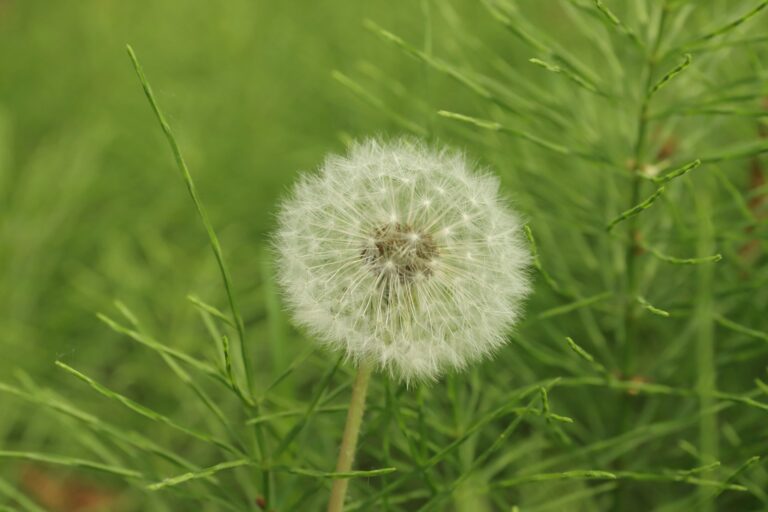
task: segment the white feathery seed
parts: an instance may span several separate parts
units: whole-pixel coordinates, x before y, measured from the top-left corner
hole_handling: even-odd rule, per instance
[[[368,361],[405,382],[434,379],[447,369],[459,369],[491,353],[505,343],[508,332],[518,318],[529,287],[527,268],[531,259],[521,236],[521,221],[500,198],[498,180],[490,174],[474,172],[461,152],[430,147],[411,138],[386,141],[371,139],[353,145],[346,156],[329,156],[317,173],[305,175],[281,207],[275,244],[279,260],[277,265],[280,284],[297,323],[309,329],[323,344],[343,352],[357,362]]]

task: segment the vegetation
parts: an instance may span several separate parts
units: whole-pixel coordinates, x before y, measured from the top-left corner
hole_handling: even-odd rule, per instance
[[[618,0],[354,2],[274,2],[234,0],[212,7],[177,1],[43,3],[4,0],[0,10],[0,349],[0,510],[49,511],[100,510],[323,510],[334,478],[351,477],[346,510],[548,511],[763,510],[768,509],[768,374],[768,267],[766,263],[768,116],[768,0]],[[496,358],[431,383],[407,387],[380,374],[371,379],[354,472],[333,473],[355,369],[291,324],[276,286],[270,242],[277,204],[299,171],[315,169],[327,152],[341,152],[353,140],[372,135],[398,136],[404,133],[456,146],[498,172],[504,192],[526,219],[536,285],[523,319]]]

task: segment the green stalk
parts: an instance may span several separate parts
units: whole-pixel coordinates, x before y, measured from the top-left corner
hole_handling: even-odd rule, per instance
[[[705,414],[715,403],[712,393],[716,388],[716,368],[715,363],[713,298],[712,293],[713,265],[702,265],[697,268],[698,284],[696,296],[696,356],[698,373],[696,389],[700,393],[699,404],[701,412],[699,422],[699,449],[702,464],[718,460],[719,445],[717,419],[716,413]],[[700,188],[694,192],[694,200],[698,221],[699,232],[697,248],[700,255],[714,249],[714,231],[710,216],[712,212],[708,189],[710,184],[707,180],[706,185],[699,182]],[[714,503],[710,495],[700,490],[702,512],[714,511]]]
[[[361,362],[352,389],[352,394],[336,467],[336,473],[347,473],[351,471],[364,412],[367,390],[372,370],[370,363]],[[349,481],[347,477],[334,480],[328,507],[328,512],[339,512],[343,511]]]
[[[252,393],[252,385],[253,381],[250,358],[246,350],[244,325],[238,304],[235,299],[232,279],[224,258],[223,251],[216,233],[199,196],[196,186],[171,128],[158,104],[153,91],[145,75],[142,67],[132,47],[128,44],[126,48],[147,99],[155,116],[158,121],[171,149],[175,161],[206,232],[219,269],[226,293],[234,325],[237,333],[244,374],[244,390],[240,388],[235,379],[231,379],[231,384],[234,391],[244,399],[246,403],[253,404]],[[255,430],[255,443],[259,458],[264,461],[267,457],[266,440],[261,425],[256,425]],[[267,468],[262,470],[262,483],[265,500],[269,503],[271,498],[271,487],[270,472]],[[260,405],[255,403],[257,415],[261,412]]]
[[[631,172],[630,194],[629,207],[635,206],[639,202],[643,180],[640,173],[645,163],[643,159],[647,138],[648,124],[648,113],[652,94],[652,82],[658,61],[658,52],[661,41],[661,36],[668,11],[667,2],[664,0],[656,33],[646,63],[644,83],[638,117]],[[628,241],[625,251],[625,279],[623,309],[622,368],[625,377],[631,376],[634,370],[634,335],[637,309],[636,300],[638,283],[637,278],[637,258],[640,248],[638,241],[638,216],[633,216],[628,219],[627,227]]]
[[[638,221],[639,216],[635,215],[629,218],[627,224],[627,244],[625,250],[625,274],[622,304],[622,321],[620,329],[621,351],[621,369],[624,379],[631,378],[635,370],[634,354],[638,306],[636,302],[638,284],[637,279],[637,256],[640,250]],[[629,208],[639,203],[643,180],[640,173],[644,165],[643,157],[647,139],[649,106],[652,95],[653,78],[658,62],[658,52],[665,21],[668,12],[667,1],[663,0],[657,28],[645,63],[642,97],[640,104],[632,159]],[[617,422],[620,433],[626,431],[632,421],[631,412],[628,408],[627,400],[621,400],[619,408]],[[619,486],[614,505],[615,510],[624,510],[629,498],[624,490],[624,486]],[[616,465],[621,470],[626,464],[624,459],[620,459]]]

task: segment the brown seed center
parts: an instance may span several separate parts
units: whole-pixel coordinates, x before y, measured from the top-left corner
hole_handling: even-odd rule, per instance
[[[370,242],[362,251],[362,255],[366,262],[372,266],[375,271],[390,280],[395,278],[405,283],[425,278],[433,273],[432,262],[438,254],[438,248],[431,234],[420,232],[408,224],[392,223],[375,228],[372,234]]]

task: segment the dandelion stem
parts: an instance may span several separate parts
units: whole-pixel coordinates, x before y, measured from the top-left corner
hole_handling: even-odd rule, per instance
[[[359,366],[352,390],[352,394],[336,467],[336,473],[347,473],[351,470],[365,407],[366,396],[372,368],[368,362],[362,362]],[[334,480],[327,512],[342,512],[349,481],[348,477]]]

